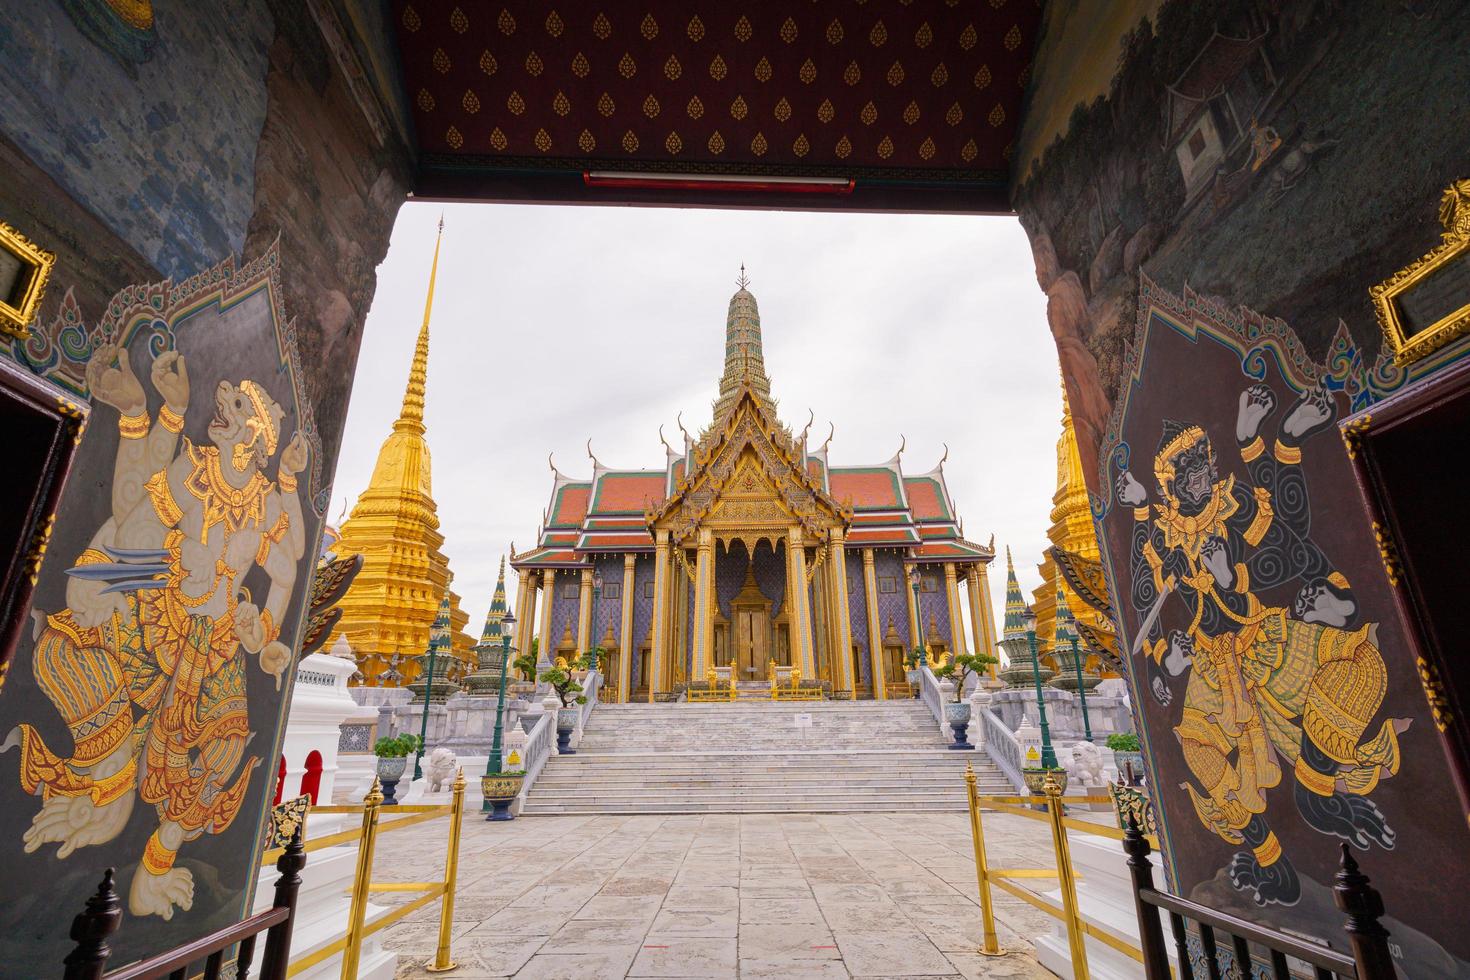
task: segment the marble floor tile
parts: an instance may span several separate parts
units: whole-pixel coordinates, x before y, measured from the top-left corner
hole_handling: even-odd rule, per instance
[[[738,970],[735,939],[716,938],[650,937],[639,951],[627,976],[634,977],[692,978],[697,977],[735,977]]]

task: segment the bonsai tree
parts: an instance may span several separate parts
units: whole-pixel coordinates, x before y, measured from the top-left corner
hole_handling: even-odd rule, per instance
[[[998,663],[998,659],[983,653],[962,653],[954,655],[944,664],[933,671],[940,678],[955,677],[955,702],[963,701],[963,693],[969,677],[973,674],[978,677],[986,667]]]
[[[583,653],[575,665],[577,669],[590,671],[600,669],[600,665],[606,654],[606,650],[600,646],[598,646]]]
[[[379,758],[404,758],[418,750],[420,746],[418,735],[404,733],[397,736],[380,738],[375,742],[373,750],[375,756]]]
[[[582,686],[572,677],[571,670],[565,659],[559,657],[553,666],[539,674],[538,681],[548,684],[559,698],[563,708],[570,707],[574,704],[583,704],[587,702]]]
[[[531,651],[520,655],[512,660],[512,667],[522,676],[528,679],[534,677],[537,663],[536,642],[533,638]]]
[[[926,660],[926,656],[925,652],[921,646],[916,646],[904,657],[904,664],[907,670],[917,670]]]

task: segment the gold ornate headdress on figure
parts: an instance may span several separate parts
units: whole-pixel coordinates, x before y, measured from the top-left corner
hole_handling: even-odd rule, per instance
[[[279,430],[269,411],[270,398],[256,382],[247,379],[241,382],[241,389],[250,399],[254,412],[254,416],[246,420],[245,425],[252,435],[249,441],[236,445],[232,452],[232,464],[237,471],[243,471],[250,452],[254,449],[257,442],[264,436],[267,459],[274,455],[278,447]]]

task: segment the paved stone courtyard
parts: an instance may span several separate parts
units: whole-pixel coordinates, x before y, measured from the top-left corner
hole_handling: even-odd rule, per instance
[[[1023,938],[1050,928],[1050,920],[1009,895],[994,893],[1001,943],[1016,953],[1002,958],[980,957],[981,928],[968,819],[964,813],[530,817],[493,825],[475,817],[465,821],[453,935],[454,977],[590,980],[627,977],[862,978],[897,977],[1046,977]],[[1051,867],[1051,849],[1045,824],[993,813],[984,821],[992,866]],[[375,880],[426,880],[440,875],[443,855],[439,834],[417,845],[411,834],[386,837],[378,857]],[[425,978],[438,933],[436,904],[385,931],[385,945],[401,955],[399,978]]]

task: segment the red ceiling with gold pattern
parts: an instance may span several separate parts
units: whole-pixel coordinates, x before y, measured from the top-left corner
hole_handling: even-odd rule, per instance
[[[519,0],[475,4],[466,0],[397,0],[394,9],[405,93],[412,106],[420,152],[427,163],[502,170],[600,170],[836,177],[887,181],[996,182],[1004,180],[1041,11],[1036,0],[828,0],[821,2],[554,3]]]

